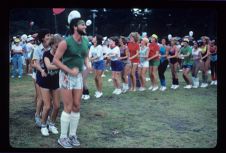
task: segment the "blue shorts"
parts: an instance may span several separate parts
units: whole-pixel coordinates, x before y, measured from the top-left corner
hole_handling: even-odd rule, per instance
[[[192,69],[192,66],[194,65],[187,64],[182,66],[184,67],[182,68],[186,68],[184,69],[188,68]]]
[[[104,60],[99,60],[101,61],[93,62],[93,64],[92,64],[94,69],[97,70],[104,70],[105,68],[105,64]]]
[[[122,61],[117,60],[115,61],[111,61],[111,67],[112,71],[122,71],[123,70],[125,65]]]

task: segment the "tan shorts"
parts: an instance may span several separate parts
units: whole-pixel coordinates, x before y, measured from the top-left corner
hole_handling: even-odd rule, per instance
[[[63,71],[60,70],[59,75],[59,87],[62,88],[71,90],[74,89],[83,89],[83,80],[81,72],[80,74],[79,72],[77,76],[73,76],[69,74],[67,74]]]

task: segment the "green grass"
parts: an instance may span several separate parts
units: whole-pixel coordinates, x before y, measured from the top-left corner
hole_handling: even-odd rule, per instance
[[[167,86],[168,89],[164,92],[159,91],[155,92],[146,91],[142,92],[131,92],[120,95],[112,95],[113,87],[113,83],[108,81],[111,75],[111,72],[106,72],[107,77],[103,79],[104,83],[103,90],[104,96],[98,100],[94,98],[95,87],[92,73],[88,79],[88,85],[90,89],[91,99],[81,103],[81,116],[77,132],[81,144],[80,148],[212,148],[216,146],[217,142],[217,90],[216,86],[210,86],[205,89],[201,88],[189,90],[184,89],[185,82],[182,78],[182,73],[179,72],[180,89],[175,91],[170,89],[171,83],[171,78],[170,71],[168,68],[166,72]],[[59,148],[57,141],[59,135],[50,134],[50,137],[43,137],[40,132],[40,129],[36,128],[34,124],[34,118],[35,106],[33,101],[34,89],[33,83],[30,76],[24,76],[21,80],[17,79],[10,79],[10,103],[9,111],[10,143],[13,148]],[[60,117],[63,107],[62,101],[56,125],[60,131]],[[150,86],[150,81],[148,81],[146,86]]]

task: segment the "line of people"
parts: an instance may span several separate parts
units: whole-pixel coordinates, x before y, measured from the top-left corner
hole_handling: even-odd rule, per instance
[[[139,80],[140,86],[138,90],[142,91],[146,90],[146,74],[148,70],[151,82],[151,85],[148,89],[152,91],[158,90],[163,91],[167,90],[165,76],[164,74],[169,64],[170,65],[172,77],[172,84],[171,89],[176,89],[179,87],[178,68],[182,67],[183,74],[183,78],[186,83],[185,89],[198,88],[200,83],[198,75],[198,71],[202,71],[202,82],[200,86],[204,88],[208,86],[208,75],[209,67],[211,70],[211,81],[210,85],[217,85],[217,47],[214,40],[209,40],[209,37],[203,36],[199,41],[191,41],[188,37],[183,38],[181,42],[174,37],[168,42],[167,38],[162,38],[161,43],[158,43],[158,36],[154,33],[150,38],[150,40],[146,37],[141,38],[137,32],[132,32],[129,36],[129,40],[123,36],[118,37],[114,36],[107,39],[108,49],[107,53],[103,54],[102,36],[98,35],[94,36],[92,40],[93,45],[90,49],[90,57],[95,74],[95,82],[97,90],[94,97],[99,98],[103,95],[102,88],[103,83],[101,76],[103,73],[106,66],[110,63],[112,74],[113,85],[115,89],[112,93],[117,95],[129,91],[137,91],[137,80]],[[157,75],[159,76],[160,84],[160,89],[157,83]],[[136,76],[136,72],[138,72],[138,76]]]

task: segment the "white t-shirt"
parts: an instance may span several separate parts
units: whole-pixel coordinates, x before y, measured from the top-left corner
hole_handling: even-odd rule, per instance
[[[103,54],[108,54],[110,52],[110,48],[108,46],[104,45],[102,46],[103,52]]]
[[[192,55],[194,60],[198,60],[200,58],[199,55],[202,50],[199,48],[195,49],[194,47],[192,50]],[[195,52],[195,50],[196,50],[196,51]]]
[[[22,50],[22,46],[21,45],[15,46],[17,45],[12,45],[12,50],[15,50],[17,53],[17,51],[21,51]]]
[[[32,60],[38,60],[40,64],[41,67],[44,68],[44,64],[43,57],[44,52],[50,50],[50,47],[46,49],[44,47],[42,43],[38,46],[36,47],[35,48]]]
[[[27,44],[26,48],[27,46],[28,57],[31,58],[31,54],[34,49],[34,45],[30,43],[27,43]]]
[[[115,61],[118,60],[119,56],[120,58],[120,48],[117,46],[111,49],[110,47],[110,52],[108,53],[110,57],[111,61]],[[112,57],[112,55],[113,55],[113,56]]]
[[[99,57],[93,61],[96,62],[102,60],[103,60],[103,50],[101,45],[99,45],[95,47],[92,45],[90,48],[90,56],[93,57]]]

